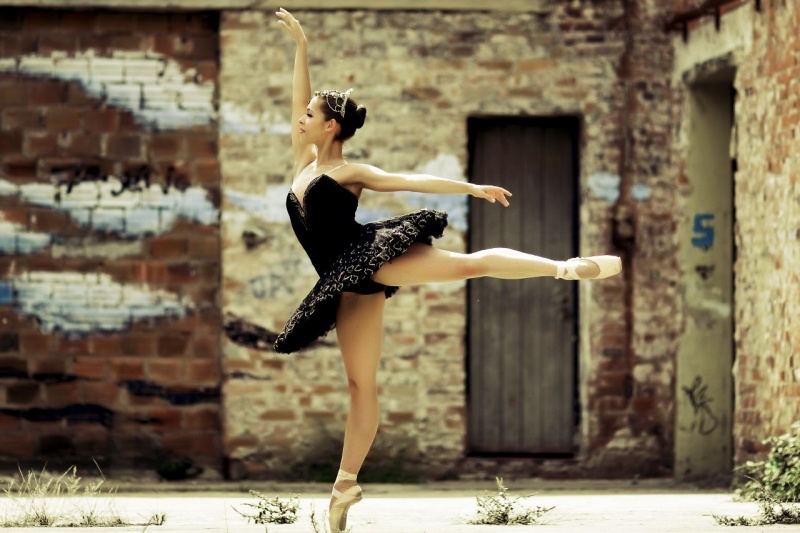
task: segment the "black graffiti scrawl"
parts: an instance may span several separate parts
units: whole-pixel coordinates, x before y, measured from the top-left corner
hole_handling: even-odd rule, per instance
[[[689,428],[681,428],[692,432],[697,430],[700,435],[710,435],[719,425],[719,417],[712,412],[711,405],[713,398],[708,395],[708,384],[703,384],[701,376],[696,376],[690,388],[682,385],[682,389],[688,398],[693,408],[694,414],[693,420]]]

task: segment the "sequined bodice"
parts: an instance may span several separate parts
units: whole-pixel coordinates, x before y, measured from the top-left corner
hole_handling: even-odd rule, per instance
[[[362,226],[355,221],[355,215],[358,205],[358,199],[354,193],[327,175],[323,174],[311,180],[300,200],[291,189],[287,197],[287,208],[293,229],[301,245],[302,245],[320,276],[330,268],[334,261],[345,249],[348,244],[360,231]]]

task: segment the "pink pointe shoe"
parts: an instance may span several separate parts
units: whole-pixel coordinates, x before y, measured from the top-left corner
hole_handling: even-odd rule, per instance
[[[605,255],[601,256],[594,256],[573,258],[566,261],[558,262],[556,279],[573,280],[604,279],[620,273],[622,269],[621,259],[616,256]],[[578,275],[577,271],[577,267],[581,266],[582,261],[589,261],[595,263],[598,267],[600,271],[598,275],[590,278],[583,278]]]
[[[333,495],[336,499],[330,509],[329,514],[329,519],[330,533],[344,533],[346,530],[347,514],[350,507],[363,499],[361,486],[355,485],[342,492],[334,489]]]

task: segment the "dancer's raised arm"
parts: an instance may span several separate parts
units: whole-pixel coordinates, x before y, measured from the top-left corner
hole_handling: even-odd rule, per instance
[[[299,120],[306,112],[308,104],[311,99],[311,90],[307,54],[307,40],[302,28],[297,20],[286,10],[281,8],[275,15],[280,19],[278,23],[283,29],[296,43],[296,51],[293,76],[292,109],[291,117],[292,125],[292,142],[294,167],[294,176],[315,158],[314,145],[306,144],[301,141]]]
[[[352,178],[347,181],[356,181],[364,188],[381,192],[407,191],[437,194],[467,194],[493,202],[498,201],[505,206],[509,206],[506,196],[513,196],[510,192],[503,188],[489,185],[480,185],[423,174],[408,175],[389,173],[371,165],[353,164]]]

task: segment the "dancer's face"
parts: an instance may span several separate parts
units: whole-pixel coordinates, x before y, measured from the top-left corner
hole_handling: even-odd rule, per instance
[[[336,135],[336,127],[337,125],[335,120],[326,120],[325,114],[322,112],[321,105],[328,106],[323,98],[314,96],[309,103],[305,114],[301,116],[299,120],[301,137],[308,143],[319,144],[326,138],[331,135]]]

